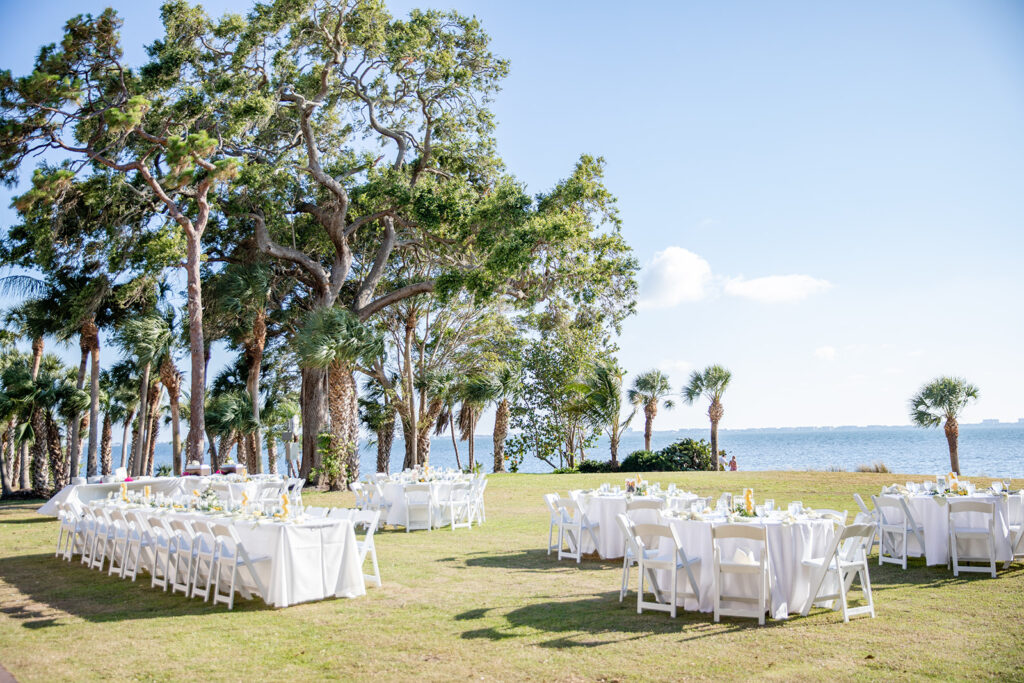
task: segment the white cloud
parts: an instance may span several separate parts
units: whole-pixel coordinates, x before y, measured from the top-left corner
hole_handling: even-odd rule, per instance
[[[826,345],[827,346],[822,346],[815,349],[814,354],[816,358],[830,361],[835,359],[837,353],[835,347]]]
[[[677,246],[671,246],[657,253],[644,270],[641,286],[639,307],[646,309],[673,307],[681,303],[702,300],[707,294],[708,286],[711,280],[711,268],[709,263],[699,255]]]
[[[725,283],[724,290],[726,294],[749,299],[765,303],[779,303],[797,301],[804,299],[811,295],[827,290],[833,286],[828,281],[805,275],[778,275],[747,279],[743,277],[730,278]]]

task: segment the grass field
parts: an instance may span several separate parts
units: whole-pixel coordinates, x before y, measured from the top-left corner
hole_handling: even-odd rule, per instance
[[[377,544],[384,585],[355,600],[332,600],[273,610],[258,601],[237,603],[234,612],[148,588],[148,576],[134,584],[53,558],[57,521],[35,514],[38,504],[0,504],[0,661],[19,681],[119,679],[310,680],[326,679],[523,680],[742,679],[1024,679],[1024,564],[1017,563],[994,579],[978,574],[955,577],[943,567],[924,567],[923,560],[912,560],[909,570],[871,565],[878,618],[859,618],[844,625],[837,613],[816,608],[809,617],[770,622],[759,628],[754,620],[727,619],[715,625],[710,614],[681,612],[677,620],[657,611],[636,615],[634,595],[618,603],[621,561],[585,560],[581,566],[546,556],[547,516],[541,494],[621,480],[611,475],[519,475],[492,476],[487,490],[487,525],[455,531],[379,532]],[[753,487],[759,499],[774,498],[779,505],[798,498],[809,506],[855,510],[852,492],[876,493],[883,484],[911,478],[893,474],[736,472],[651,475],[650,479],[710,495]],[[309,493],[306,504],[349,506],[352,495]]]

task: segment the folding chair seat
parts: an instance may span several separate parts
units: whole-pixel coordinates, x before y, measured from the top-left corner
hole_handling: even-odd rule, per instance
[[[874,524],[854,524],[844,528],[832,541],[823,557],[806,559],[801,563],[812,570],[811,591],[802,611],[802,616],[807,616],[813,604],[824,603],[830,608],[833,601],[839,601],[839,606],[832,609],[841,609],[844,623],[849,623],[849,617],[867,613],[874,619],[875,613],[866,552],[875,534]],[[859,578],[866,605],[851,609],[848,604],[848,595],[854,580]],[[832,581],[836,586],[835,592],[822,593],[826,580]]]
[[[925,554],[925,539],[923,526],[918,525],[903,496],[880,495],[872,497],[879,519],[878,527],[879,547],[879,565],[886,563],[898,564],[906,570],[908,555],[918,557]],[[912,538],[917,542],[917,548],[913,548],[908,542]]]
[[[357,546],[359,554],[359,563],[362,568],[368,556],[372,562],[373,574],[364,574],[364,580],[374,583],[378,588],[382,585],[374,540],[374,533],[378,525],[380,514],[380,510],[364,510],[355,512],[351,517],[353,525],[364,526],[365,532],[361,540],[357,538]]]
[[[598,546],[597,532],[599,528],[599,523],[591,521],[586,514],[578,500],[571,500],[559,499],[557,503],[561,513],[561,523],[560,542],[558,552],[558,559],[568,558],[580,563],[582,558],[584,535],[589,535],[595,546]]]
[[[679,570],[683,570],[686,574],[690,590],[684,592],[684,596],[692,597],[699,603],[699,588],[694,571],[699,571],[700,558],[687,558],[675,528],[671,525],[657,524],[634,524],[632,529],[638,567],[639,581],[637,600],[637,613],[641,614],[644,608],[669,612],[674,619],[677,614]],[[662,570],[671,572],[671,584],[667,603],[663,590],[658,585],[655,570]],[[645,577],[650,579],[656,602],[645,600]]]
[[[721,615],[757,618],[759,625],[765,624],[765,613],[770,611],[770,597],[771,571],[768,559],[768,540],[765,526],[746,524],[723,524],[712,527],[712,538],[714,553],[714,621],[719,623]],[[745,593],[726,593],[726,576],[737,578],[755,577],[756,595]],[[724,555],[727,551],[722,542],[727,540],[741,542],[747,545],[753,544],[756,557],[750,561],[746,560],[745,549],[739,548],[731,555]],[[721,604],[726,601],[750,606],[745,609],[741,607],[726,607]],[[737,561],[742,553],[745,559]]]
[[[996,575],[995,522],[995,503],[984,501],[951,499],[947,501],[950,561],[955,577],[961,572],[988,572],[994,579]],[[971,544],[972,550],[960,551],[960,540]],[[988,566],[976,566],[968,563],[980,563],[985,562]],[[987,551],[983,556],[978,551],[983,548]]]

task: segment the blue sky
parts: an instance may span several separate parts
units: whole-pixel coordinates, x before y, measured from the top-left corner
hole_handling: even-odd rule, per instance
[[[395,15],[414,7],[454,8],[477,16],[493,38],[493,51],[511,61],[511,73],[496,101],[499,149],[509,168],[534,191],[542,191],[567,174],[581,152],[606,157],[608,186],[619,198],[625,233],[643,264],[640,314],[626,322],[619,359],[630,373],[661,366],[679,387],[693,368],[719,362],[734,370],[723,427],[907,423],[906,400],[923,382],[942,373],[964,375],[981,387],[981,399],[965,419],[1023,417],[1024,274],[1024,3],[996,0],[907,2],[651,2],[629,5],[606,2],[389,2]],[[1,0],[0,5],[0,67],[26,73],[40,45],[57,39],[68,16],[114,4],[125,18],[124,41],[130,61],[141,62],[143,45],[159,35],[158,2],[40,0],[30,3]],[[703,406],[663,412],[656,426],[667,429],[707,424]],[[249,2],[219,0],[203,3],[212,14],[246,10]],[[0,191],[0,220],[10,221],[9,193]]]

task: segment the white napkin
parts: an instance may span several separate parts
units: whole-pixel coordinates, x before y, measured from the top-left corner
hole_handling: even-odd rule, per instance
[[[733,563],[747,565],[758,565],[759,563],[754,557],[753,553],[740,548],[736,548],[733,558]]]

